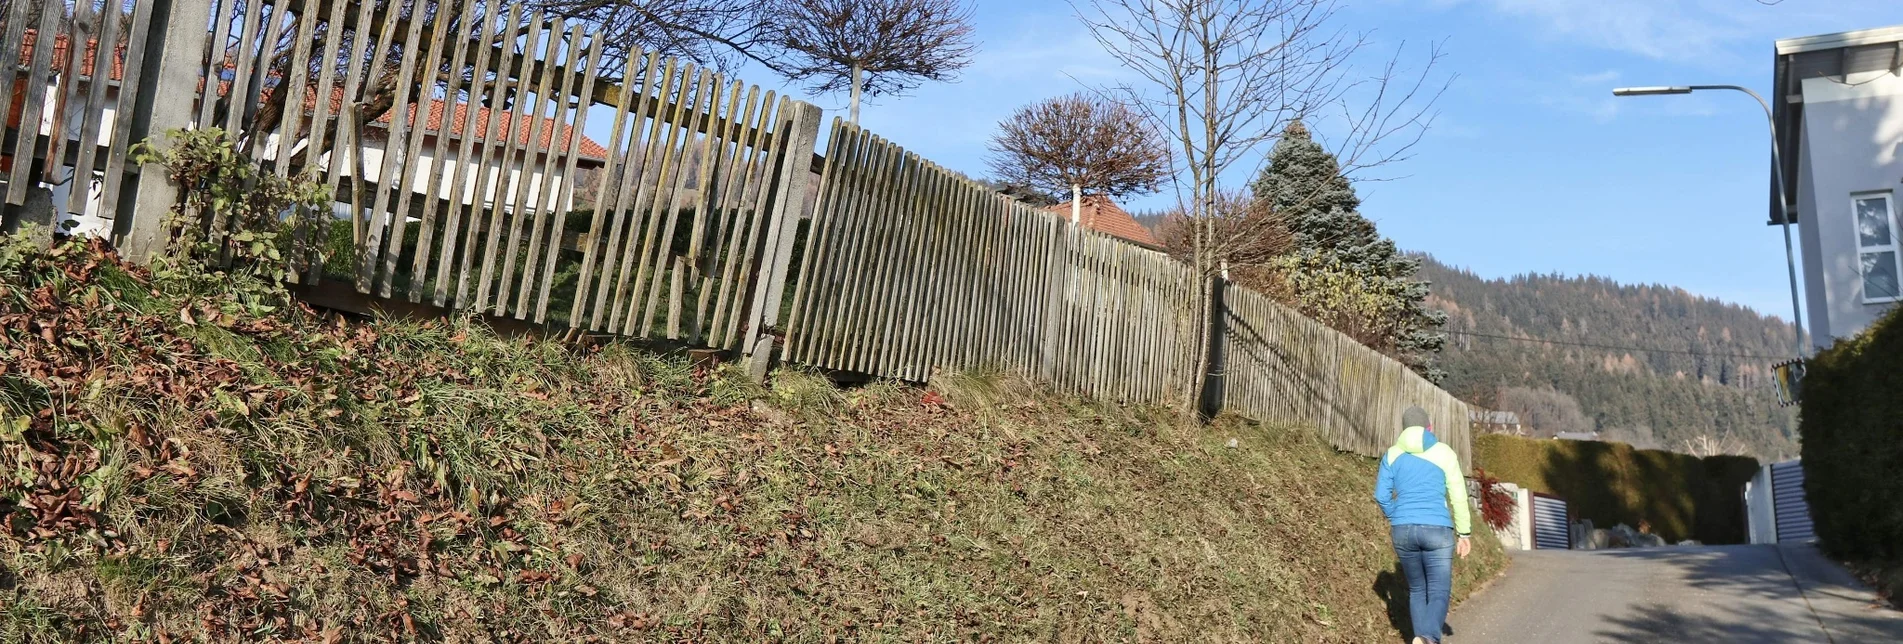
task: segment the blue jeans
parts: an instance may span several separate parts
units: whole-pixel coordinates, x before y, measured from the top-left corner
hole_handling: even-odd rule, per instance
[[[1393,544],[1409,589],[1410,618],[1414,635],[1433,643],[1440,640],[1450,602],[1452,566],[1456,542],[1455,530],[1447,527],[1409,524],[1392,526]]]

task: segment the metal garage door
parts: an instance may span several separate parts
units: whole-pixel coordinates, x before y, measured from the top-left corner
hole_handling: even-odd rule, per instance
[[[1812,521],[1804,494],[1804,473],[1799,460],[1772,464],[1772,490],[1777,542],[1809,541],[1815,538]]]
[[[1571,549],[1570,516],[1566,501],[1556,497],[1536,493],[1532,495],[1532,516],[1534,544],[1536,549]]]

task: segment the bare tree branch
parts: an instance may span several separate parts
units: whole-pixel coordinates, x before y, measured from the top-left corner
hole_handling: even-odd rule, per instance
[[[1122,104],[1080,93],[1033,103],[1020,109],[1002,123],[990,146],[992,171],[1007,184],[1026,185],[1047,193],[1071,192],[1074,208],[1084,195],[1123,196],[1157,191],[1168,177],[1168,149],[1146,117]]]
[[[860,94],[885,95],[903,94],[927,81],[947,81],[968,65],[975,49],[969,11],[960,0],[789,0],[785,2],[780,45],[786,50],[782,73],[795,80],[807,81],[812,93],[830,93],[846,90],[851,92],[851,120],[857,123]]]
[[[1179,214],[1171,232],[1196,274],[1210,278],[1268,243],[1240,237],[1259,232],[1236,224],[1222,178],[1240,163],[1261,163],[1260,147],[1275,138],[1291,122],[1333,109],[1345,109],[1351,165],[1361,169],[1404,158],[1431,117],[1416,97],[1426,96],[1427,81],[1405,82],[1396,57],[1377,77],[1356,81],[1352,62],[1368,44],[1368,37],[1335,26],[1339,6],[1335,0],[1091,0],[1087,6],[1072,5],[1106,51],[1140,80],[1134,83],[1105,89],[1148,117],[1170,141]],[[1210,339],[1202,328],[1196,343],[1197,376],[1185,396],[1185,410],[1191,410],[1208,374]],[[1201,290],[1204,308],[1213,296],[1213,284]],[[1372,93],[1365,105],[1353,99]],[[1400,145],[1383,144],[1398,137]]]

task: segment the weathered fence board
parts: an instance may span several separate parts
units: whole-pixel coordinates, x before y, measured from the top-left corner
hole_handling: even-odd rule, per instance
[[[1184,403],[1195,374],[1197,336],[1212,323],[1198,301],[1203,282],[1188,266],[1169,257],[1086,229],[994,193],[851,124],[836,121],[821,178],[821,191],[800,272],[786,359],[825,368],[921,381],[939,370],[996,366],[1048,381],[1068,392],[1108,399],[1161,404]],[[1467,457],[1466,406],[1396,362],[1251,291],[1228,284],[1217,329],[1226,371],[1214,374],[1223,407],[1257,419],[1317,426],[1339,448],[1373,456],[1387,449],[1404,406],[1418,403],[1435,418],[1435,431]]]
[[[828,368],[922,381],[938,369],[995,365],[1049,380],[1074,393],[1163,404],[1182,392],[1178,384],[1191,367],[1185,341],[1196,329],[1180,284],[1190,280],[1189,270],[1170,258],[1085,230],[997,194],[852,125],[836,121],[788,331],[788,359]]]
[[[1418,405],[1428,412],[1437,435],[1457,450],[1463,463],[1471,464],[1468,406],[1392,359],[1357,343],[1334,330],[1301,315],[1263,295],[1230,284],[1224,294],[1222,401],[1225,408],[1259,420],[1317,425],[1336,447],[1369,456],[1380,456],[1392,443],[1401,413],[1408,405]]]
[[[70,5],[62,1],[18,0],[0,18],[0,106],[6,110],[5,130],[12,143],[0,152],[0,178],[6,182],[5,203],[15,207],[25,204],[30,189],[64,191],[53,206],[55,220],[69,217],[84,233],[107,234],[128,174],[139,171],[124,160],[131,143],[130,119],[116,116],[122,97],[128,101],[148,89],[140,77],[151,23],[150,3],[119,0],[80,0]],[[9,208],[3,228],[12,229],[21,210]]]
[[[203,67],[197,125],[221,125],[238,145],[281,176],[312,176],[334,189],[339,215],[292,223],[299,248],[289,260],[298,281],[341,280],[372,298],[404,299],[524,320],[732,349],[766,331],[778,299],[785,270],[802,193],[817,127],[817,108],[670,58],[639,54],[612,68],[604,65],[605,42],[582,23],[568,24],[508,1],[445,4],[430,0],[219,2],[208,21],[213,54]],[[585,133],[597,104],[614,122],[606,146]],[[576,184],[595,174],[601,183],[583,189]]]

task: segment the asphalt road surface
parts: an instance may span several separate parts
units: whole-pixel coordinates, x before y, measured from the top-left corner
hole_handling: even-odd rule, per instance
[[[1451,614],[1449,644],[1568,644],[1594,642],[1751,643],[1863,644],[1903,642],[1903,613],[1879,605],[1874,594],[1810,546],[1774,546],[1762,545],[1571,551],[1517,551],[1507,575]]]

